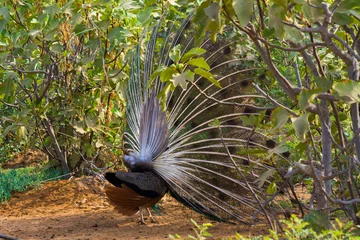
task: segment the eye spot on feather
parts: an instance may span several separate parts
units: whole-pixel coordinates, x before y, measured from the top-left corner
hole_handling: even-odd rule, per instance
[[[185,29],[189,29],[190,25],[191,27],[191,22],[189,21],[188,20],[184,28]]]
[[[257,112],[252,108],[248,107],[247,107],[246,106],[243,113],[249,114]]]
[[[231,119],[227,121],[227,124],[230,125],[238,125],[238,121],[235,119]]]
[[[231,52],[231,48],[232,47],[228,46],[223,49],[223,53],[226,55],[229,55]]]
[[[244,88],[249,86],[249,84],[250,84],[248,80],[244,80],[240,82],[240,86]]]
[[[282,153],[282,156],[286,158],[289,158],[291,154],[288,150],[287,152]]]
[[[261,74],[261,76],[260,74],[258,78],[260,81],[265,80],[266,76],[265,74]]]
[[[267,147],[272,149],[276,147],[276,142],[273,140],[270,139],[266,141],[266,145]]]
[[[230,153],[230,154],[234,155],[232,154],[236,154],[236,147],[231,146],[229,147],[228,148],[228,149]]]

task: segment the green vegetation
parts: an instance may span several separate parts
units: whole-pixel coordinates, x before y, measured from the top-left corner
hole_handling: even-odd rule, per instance
[[[299,218],[294,215],[293,214],[289,220],[280,220],[283,224],[283,232],[279,231],[279,232],[271,230],[269,234],[263,236],[261,235],[253,237],[245,237],[237,233],[235,236],[228,238],[224,238],[224,240],[277,240],[281,239],[294,240],[305,240],[316,239],[321,240],[332,239],[336,240],[347,239],[359,239],[359,234],[360,230],[353,227],[353,223],[348,221],[345,225],[337,218],[334,223],[330,229],[319,231],[315,231],[310,223]],[[190,235],[185,238],[183,238],[177,234],[173,235],[169,235],[169,239],[199,240],[212,239],[212,235],[208,231],[213,225],[210,223],[205,223],[200,225],[193,220],[191,220],[195,226],[193,229],[195,233],[195,236]]]
[[[2,141],[0,141],[0,164],[9,160],[13,158],[15,153],[19,153],[24,150],[24,145],[20,142],[14,139],[15,140],[9,139],[2,139]]]
[[[34,187],[38,186],[43,182],[50,179],[59,179],[61,174],[60,170],[52,168],[45,169],[30,167],[22,168],[3,170],[0,167],[0,203],[4,202],[10,199],[11,193],[16,192],[22,192]]]
[[[334,209],[342,209],[344,215],[356,225],[360,225],[360,127],[359,112],[360,94],[359,73],[360,51],[360,7],[357,0],[271,0],[265,1],[251,0],[155,1],[77,0],[65,1],[3,0],[0,5],[0,131],[3,137],[0,149],[0,163],[5,162],[24,147],[41,149],[52,161],[61,166],[64,173],[81,174],[100,170],[94,165],[101,152],[111,151],[115,156],[122,156],[122,134],[125,127],[126,96],[125,91],[130,73],[131,58],[141,40],[148,38],[156,21],[163,15],[164,27],[193,11],[197,42],[208,36],[215,42],[224,31],[229,30],[241,43],[238,47],[238,54],[244,61],[244,67],[257,67],[257,80],[253,82],[254,91],[266,97],[274,108],[267,123],[257,116],[244,117],[241,121],[257,122],[249,127],[262,131],[269,137],[281,141],[277,147],[264,154],[270,159],[272,154],[285,152],[283,146],[292,153],[291,158],[272,163],[280,171],[266,172],[259,176],[260,182],[271,181],[269,188],[260,194],[270,200],[262,204],[263,209],[271,208],[274,199],[288,187],[292,189],[285,193],[300,206],[304,206],[302,214],[310,219],[321,219],[320,233],[308,228],[308,224],[294,217],[289,221],[285,221],[284,236],[290,239],[325,238],[330,234],[343,238],[350,237],[349,226],[339,224],[330,231],[330,219]],[[181,55],[176,47],[170,52],[174,64],[153,70],[154,77],[160,76],[170,92],[178,85],[183,87],[197,75],[204,77],[216,85],[218,80],[208,73],[209,65],[199,57],[190,62]],[[61,175],[59,170],[38,170],[31,168],[0,170],[0,201],[7,201],[12,191],[22,191],[47,179]],[[299,202],[292,191],[296,182],[308,187],[311,198]],[[207,225],[197,226],[200,236],[207,237]],[[288,186],[278,186],[279,179],[287,179]],[[182,72],[186,64],[192,66],[195,70]],[[201,50],[197,49],[191,57],[200,56]],[[113,164],[103,159],[103,166]],[[140,43],[139,50],[144,53],[144,46]],[[274,231],[268,239],[276,239]],[[245,150],[241,154],[252,154]],[[165,90],[160,97],[164,100]],[[162,47],[160,41],[156,47]]]

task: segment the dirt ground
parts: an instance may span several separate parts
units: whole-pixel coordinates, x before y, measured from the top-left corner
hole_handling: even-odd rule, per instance
[[[31,167],[40,166],[43,164],[48,162],[47,156],[42,152],[38,150],[30,149],[23,152],[17,153],[15,153],[13,158],[1,164],[2,169],[16,168],[27,167]]]
[[[10,201],[0,205],[0,234],[16,237],[20,239],[109,239],[168,239],[169,234],[178,234],[182,237],[196,234],[192,231],[193,226],[189,219],[193,219],[199,223],[212,222],[214,226],[209,231],[215,239],[234,236],[238,232],[245,236],[252,236],[267,233],[265,225],[259,224],[254,227],[243,225],[236,225],[214,222],[186,208],[167,195],[159,204],[161,215],[152,212],[157,223],[152,223],[145,217],[146,225],[138,224],[139,216],[125,217],[114,212],[104,196],[101,184],[90,177],[76,179],[55,181],[46,183],[40,187],[23,193],[15,193]]]

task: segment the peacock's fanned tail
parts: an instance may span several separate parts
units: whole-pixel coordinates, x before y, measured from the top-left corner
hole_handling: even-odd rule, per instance
[[[259,69],[246,66],[236,53],[239,43],[236,37],[219,37],[218,42],[213,44],[208,38],[199,46],[207,51],[203,56],[211,67],[210,71],[221,84],[221,88],[197,74],[193,82],[188,82],[186,90],[178,87],[168,93],[166,104],[166,110],[162,111],[157,96],[165,85],[158,79],[151,79],[152,72],[160,66],[168,66],[173,63],[169,56],[170,50],[178,44],[182,44],[182,55],[194,47],[194,34],[189,26],[191,15],[178,25],[165,26],[169,31],[165,33],[160,21],[154,28],[146,49],[144,60],[140,62],[141,57],[140,44],[132,62],[131,78],[128,89],[127,119],[129,127],[124,140],[127,150],[131,152],[126,161],[136,165],[140,161],[150,161],[152,170],[165,181],[172,195],[185,205],[203,214],[218,220],[251,222],[255,212],[259,211],[259,203],[265,201],[264,189],[269,185],[269,178],[259,179],[265,173],[276,173],[272,163],[275,157],[287,163],[287,159],[273,152],[274,142],[256,129],[242,125],[241,116],[259,115],[261,111],[270,108],[255,103],[266,101],[251,89],[251,82],[257,78],[256,74]],[[156,45],[158,40],[164,43],[160,50]]]

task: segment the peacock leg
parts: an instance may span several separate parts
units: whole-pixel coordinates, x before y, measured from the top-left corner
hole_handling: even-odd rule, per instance
[[[148,212],[149,216],[150,219],[152,223],[156,223],[157,221],[154,219],[150,210],[150,208],[146,208]]]
[[[146,225],[145,220],[144,222],[143,212],[143,208],[141,207],[139,207],[140,216],[140,220],[139,223],[142,224]]]

